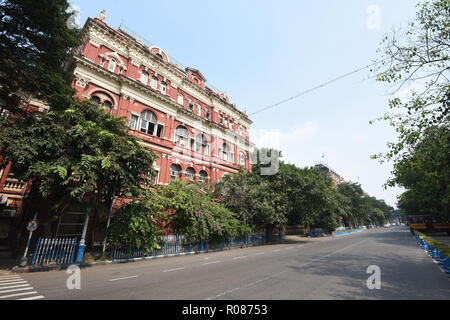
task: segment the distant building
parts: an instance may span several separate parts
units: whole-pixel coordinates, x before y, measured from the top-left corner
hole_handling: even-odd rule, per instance
[[[323,171],[324,172],[331,178],[333,186],[336,186],[345,182],[344,178],[343,178],[338,174],[327,166],[323,164],[319,164],[315,166],[315,167]]]

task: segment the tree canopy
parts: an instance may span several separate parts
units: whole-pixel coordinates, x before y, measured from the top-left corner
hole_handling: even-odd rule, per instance
[[[72,90],[70,87],[71,73],[63,71],[69,60],[72,49],[81,44],[78,35],[79,31],[68,27],[67,22],[71,14],[68,1],[64,0],[0,0],[0,107],[13,112],[19,111],[22,100],[27,104],[27,100],[31,98],[38,99],[45,102],[54,94],[60,94],[71,95]]]

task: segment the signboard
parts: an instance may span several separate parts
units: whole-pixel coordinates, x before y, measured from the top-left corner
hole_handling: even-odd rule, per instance
[[[39,225],[39,221],[37,219],[33,219],[28,222],[26,227],[28,231],[33,232],[37,230]]]

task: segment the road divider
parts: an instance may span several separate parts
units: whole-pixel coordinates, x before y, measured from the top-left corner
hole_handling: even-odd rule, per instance
[[[414,235],[416,239],[419,243],[422,249],[424,249],[430,257],[432,257],[442,268],[447,274],[450,278],[450,247],[449,247],[422,233],[414,230]]]

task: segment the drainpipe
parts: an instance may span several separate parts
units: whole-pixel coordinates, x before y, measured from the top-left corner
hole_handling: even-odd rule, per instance
[[[87,212],[86,214],[83,231],[81,240],[80,241],[78,252],[77,256],[76,263],[81,264],[83,261],[84,253],[86,245],[86,239],[85,241],[86,236],[89,219],[89,215]]]

